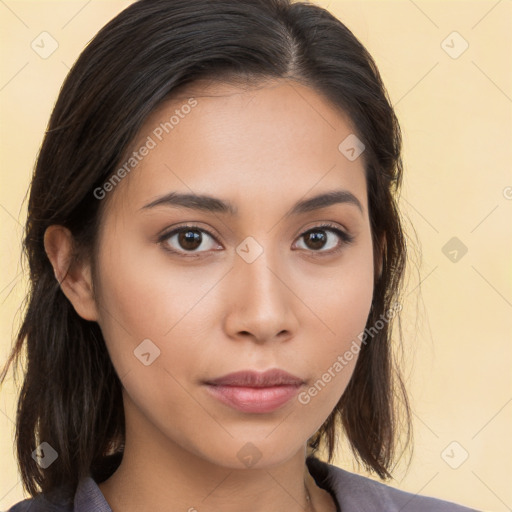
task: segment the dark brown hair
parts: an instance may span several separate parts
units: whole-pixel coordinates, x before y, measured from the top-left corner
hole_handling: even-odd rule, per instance
[[[44,248],[44,230],[55,223],[69,228],[77,243],[77,257],[93,254],[102,212],[101,203],[93,194],[116,170],[148,115],[181,88],[199,79],[254,82],[285,78],[307,85],[348,115],[359,138],[366,147],[364,158],[375,262],[382,256],[382,272],[375,272],[374,297],[366,328],[371,329],[393,306],[400,290],[405,262],[405,245],[396,199],[402,176],[400,128],[375,63],[356,37],[336,17],[314,4],[277,0],[138,0],[109,22],[85,48],[64,82],[46,131],[31,184],[23,249],[31,271],[26,311],[14,347],[0,378],[2,382],[11,363],[18,362],[25,347],[28,360],[17,408],[16,427],[17,456],[24,486],[32,496],[65,485],[75,489],[78,480],[89,473],[99,481],[108,478],[116,466],[105,466],[109,455],[122,453],[124,445],[124,415],[120,381],[112,365],[98,324],[82,319],[62,292]],[[355,370],[347,388],[331,415],[308,443],[314,453],[325,441],[330,462],[336,446],[339,419],[358,460],[382,478],[389,477],[395,453],[397,430],[396,398],[404,404],[406,433],[410,424],[406,396],[393,364],[390,322],[386,322],[370,340],[362,344]],[[45,440],[59,453],[58,461],[42,471],[32,457],[32,452]]]

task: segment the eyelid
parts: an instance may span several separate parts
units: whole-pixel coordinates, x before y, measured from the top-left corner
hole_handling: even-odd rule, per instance
[[[330,230],[335,232],[344,238],[348,242],[353,241],[355,237],[349,231],[349,230],[336,223],[328,222],[330,221],[322,222],[320,220],[320,224],[315,224],[307,228],[301,232],[299,236],[301,236],[311,231],[318,230]]]

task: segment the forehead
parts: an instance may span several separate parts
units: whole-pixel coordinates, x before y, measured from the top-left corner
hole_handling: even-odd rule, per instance
[[[345,187],[358,194],[364,208],[366,199],[366,186],[363,157],[350,162],[339,149],[340,143],[355,132],[347,115],[311,88],[289,80],[272,80],[249,85],[201,81],[180,89],[172,98],[158,107],[146,120],[123,163],[127,162],[132,151],[143,153],[126,178],[116,188],[115,195],[130,195],[130,204],[140,207],[143,202],[169,191],[176,190],[230,197],[244,202],[244,195],[261,195],[267,198],[285,201],[287,196],[301,197],[317,185],[321,188]],[[143,151],[144,145],[151,148]]]

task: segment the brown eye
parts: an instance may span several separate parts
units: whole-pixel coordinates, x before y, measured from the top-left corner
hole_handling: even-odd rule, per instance
[[[322,254],[332,254],[342,249],[344,245],[347,245],[353,242],[354,237],[331,224],[318,226],[308,230],[299,237],[299,241],[303,241],[303,247],[299,247],[300,249],[304,249]]]
[[[199,255],[222,247],[216,241],[214,237],[207,231],[201,228],[194,226],[182,226],[171,231],[163,235],[159,238],[159,242],[163,245],[166,250],[179,254],[186,255]]]
[[[181,248],[188,250],[195,250],[201,245],[202,241],[202,234],[197,230],[193,230],[187,229],[179,232],[178,237],[178,242]]]
[[[323,248],[326,243],[328,238],[324,230],[316,230],[315,231],[311,231],[303,236],[307,247],[313,250],[318,250]]]

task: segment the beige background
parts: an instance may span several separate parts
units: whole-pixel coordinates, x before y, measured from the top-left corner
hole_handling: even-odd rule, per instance
[[[512,511],[512,442],[511,330],[512,324],[512,226],[512,148],[512,1],[429,1],[425,0],[317,1],[320,6],[327,7],[355,33],[376,59],[404,131],[406,175],[401,202],[413,244],[421,246],[422,257],[413,257],[405,301],[405,371],[414,411],[415,436],[414,453],[408,472],[405,462],[397,468],[394,485],[407,491],[436,496],[487,511]],[[106,22],[128,5],[130,1],[27,1],[1,0],[0,5],[1,55],[0,71],[1,155],[0,223],[1,227],[0,269],[0,362],[5,361],[17,323],[25,286],[19,261],[20,241],[25,213],[24,196],[45,127],[62,81],[83,47]],[[15,392],[10,379],[0,393],[0,511],[24,498],[13,453],[13,421],[15,417]],[[56,51],[44,60],[30,46],[44,30],[59,43]],[[455,246],[442,249],[453,236],[469,250],[465,255]],[[337,465],[356,470],[347,453],[336,460]]]

